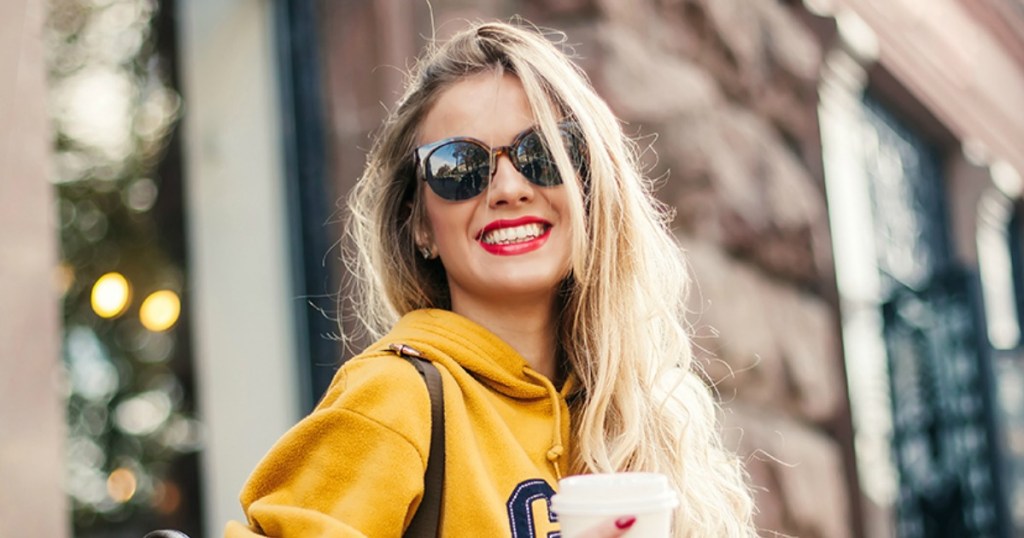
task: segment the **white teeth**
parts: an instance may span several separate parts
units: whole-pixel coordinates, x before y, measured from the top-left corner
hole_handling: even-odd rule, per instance
[[[489,244],[508,244],[526,241],[534,239],[538,237],[544,233],[544,225],[540,223],[532,223],[509,228],[502,228],[490,231],[483,235],[482,241]]]

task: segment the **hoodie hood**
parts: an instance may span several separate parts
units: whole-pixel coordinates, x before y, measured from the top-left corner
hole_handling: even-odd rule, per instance
[[[412,347],[418,356],[439,364],[452,372],[460,368],[491,390],[522,401],[547,400],[550,404],[550,442],[544,456],[559,480],[562,475],[566,450],[563,439],[568,437],[569,420],[564,396],[572,390],[571,376],[559,392],[549,379],[532,368],[523,357],[504,341],[485,328],[466,318],[450,311],[435,309],[425,309],[411,312],[405,315],[379,344],[382,349],[394,349],[394,345]]]
[[[378,347],[386,349],[390,344],[406,344],[423,352],[426,358],[435,362],[444,363],[450,360],[496,391],[517,399],[550,398],[550,381],[532,369],[525,359],[508,344],[485,328],[466,318],[451,311],[436,309],[424,309],[410,312],[401,318],[394,328],[380,341]]]

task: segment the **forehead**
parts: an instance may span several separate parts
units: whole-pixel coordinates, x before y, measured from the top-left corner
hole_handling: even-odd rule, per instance
[[[489,71],[469,76],[453,84],[442,91],[424,118],[418,130],[418,143],[423,144],[455,136],[469,136],[493,145],[507,144],[519,133],[535,124],[528,98],[519,79],[512,74]]]

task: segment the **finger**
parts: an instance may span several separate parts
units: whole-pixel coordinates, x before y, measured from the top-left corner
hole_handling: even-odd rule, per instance
[[[625,516],[617,518],[611,518],[588,530],[583,536],[587,538],[614,538],[624,535],[633,526],[636,521],[636,516]]]

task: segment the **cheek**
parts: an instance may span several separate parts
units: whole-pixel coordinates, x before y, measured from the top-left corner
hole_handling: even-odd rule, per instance
[[[435,243],[440,247],[450,246],[466,236],[471,213],[464,208],[454,204],[443,204],[429,199],[426,204],[425,211],[428,227]]]
[[[559,216],[559,223],[562,229],[561,240],[561,248],[564,249],[562,254],[565,258],[567,263],[571,263],[571,259],[573,255],[574,237],[576,230],[574,230],[572,217],[575,209],[569,198],[568,193],[563,192],[562,195],[552,200],[552,204]]]

